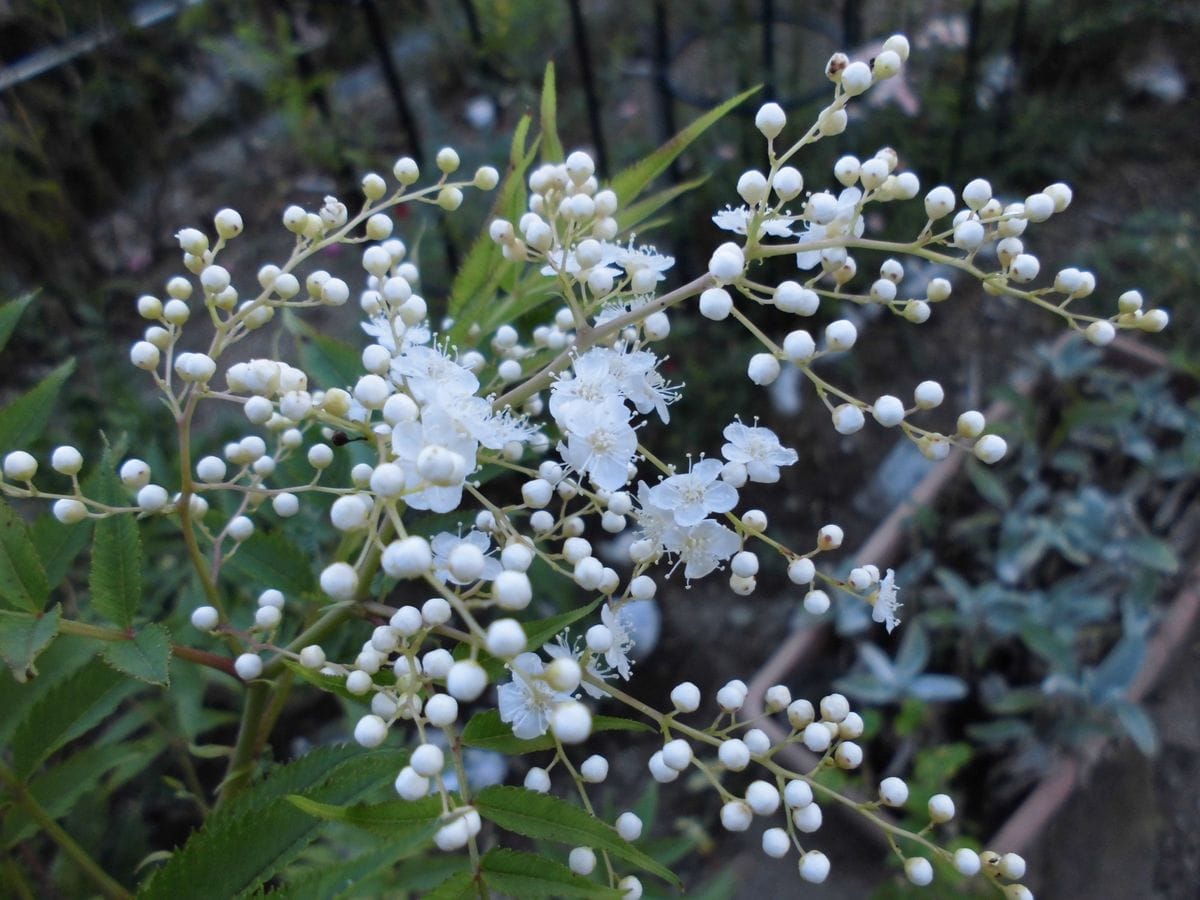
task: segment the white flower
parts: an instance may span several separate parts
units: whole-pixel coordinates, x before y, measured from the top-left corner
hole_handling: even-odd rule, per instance
[[[736,533],[712,520],[706,519],[690,527],[674,526],[665,533],[663,542],[666,549],[678,557],[676,565],[680,562],[685,564],[684,577],[689,580],[701,578],[716,569],[721,562],[728,559],[740,549],[741,541]]]
[[[611,397],[599,405],[571,403],[563,411],[560,423],[568,435],[566,444],[559,442],[558,450],[563,460],[576,471],[587,474],[595,485],[606,490],[618,490],[627,482],[628,466],[638,448],[636,434],[629,423],[631,412],[619,398]]]
[[[528,740],[543,735],[548,731],[550,715],[558,704],[571,699],[570,695],[554,690],[540,677],[544,671],[544,663],[535,653],[525,652],[515,657],[509,665],[514,677],[511,681],[497,687],[498,704],[501,720],[511,725],[515,737]]]
[[[604,654],[605,662],[621,676],[622,680],[629,680],[631,671],[631,661],[628,655],[634,644],[630,631],[632,626],[627,613],[622,609],[614,610],[611,605],[606,604],[600,608],[602,622],[612,634],[612,645]]]
[[[603,403],[612,398],[622,397],[620,384],[612,377],[610,358],[614,351],[604,348],[594,348],[574,359],[572,363],[573,377],[557,379],[551,387],[549,407],[551,413],[558,421],[569,404],[581,402],[589,405]]]
[[[571,643],[569,639],[569,628],[555,637],[555,642],[544,644],[543,649],[552,659],[571,658],[582,665],[583,651],[579,645],[579,641]],[[598,679],[605,680],[611,677],[612,673],[601,666],[599,658],[593,654],[586,668],[587,672]],[[581,683],[582,689],[590,696],[596,699],[601,699],[607,696],[602,690],[585,681]]]
[[[675,524],[681,526],[695,525],[707,517],[708,513],[724,513],[734,508],[738,499],[737,491],[731,485],[719,480],[723,464],[717,459],[705,459],[692,466],[690,472],[673,475],[663,480],[649,491],[649,499],[652,504],[662,509],[671,511]]]
[[[404,499],[412,509],[426,509],[436,512],[448,512],[457,508],[461,502],[464,481],[476,468],[478,443],[471,435],[464,432],[444,410],[436,407],[426,407],[422,412],[420,422],[400,422],[392,428],[392,444],[396,460],[406,474],[406,492]],[[440,448],[456,455],[463,462],[449,479],[439,479],[437,483],[425,480],[421,474],[422,452],[431,448]]]
[[[564,411],[570,404],[581,401],[591,404],[601,403],[612,397],[629,399],[642,415],[656,410],[663,422],[670,422],[666,406],[678,399],[678,389],[668,383],[657,370],[660,360],[654,353],[643,349],[627,353],[607,348],[593,348],[575,359],[572,365],[573,377],[558,379],[551,388],[550,410],[555,419],[560,419]]]
[[[722,455],[729,461],[745,464],[750,479],[755,482],[774,483],[780,479],[779,466],[794,464],[798,458],[796,451],[782,446],[777,436],[768,428],[756,426],[747,426],[736,420],[724,429],[723,434],[728,441],[722,448]]]
[[[392,367],[393,377],[405,383],[411,396],[422,404],[440,402],[450,397],[472,396],[479,390],[479,381],[472,372],[449,357],[443,349],[437,347],[409,346],[394,361]]]
[[[873,600],[872,618],[875,622],[885,624],[887,630],[890,634],[900,622],[896,615],[897,610],[903,605],[897,602],[898,589],[894,582],[894,571],[889,568],[881,582]]]
[[[639,482],[637,496],[638,508],[633,512],[639,527],[636,539],[649,541],[661,549],[667,531],[676,526],[672,511],[656,506],[650,499],[652,489],[644,482]]]
[[[617,245],[608,245],[604,248],[606,257],[610,247],[615,248],[612,261],[623,268],[631,278],[643,270],[649,270],[655,273],[655,281],[662,281],[665,277],[665,271],[674,265],[674,258],[660,254],[653,246],[634,246],[631,239],[629,244],[624,247]]]
[[[713,216],[712,220],[719,228],[741,235],[747,235],[750,216],[749,206],[743,206],[737,208],[727,207]],[[766,211],[759,225],[759,236],[787,237],[793,234],[790,224],[793,217]]]
[[[641,414],[647,415],[654,410],[664,423],[669,423],[668,405],[679,398],[679,388],[667,382],[657,368],[661,361],[653,352],[643,348],[627,353],[610,351],[609,368],[613,378],[617,381],[623,394]]]
[[[439,533],[431,539],[430,544],[433,554],[434,576],[442,581],[457,584],[467,584],[475,580],[492,581],[503,570],[499,560],[487,555],[490,548],[490,538],[481,532],[473,529],[463,536],[447,532]],[[484,556],[483,568],[477,579],[461,580],[453,575],[449,567],[449,558],[455,548],[464,543],[477,547]]]
[[[361,326],[364,332],[373,338],[374,342],[388,349],[394,356],[405,351],[411,346],[427,344],[433,336],[425,323],[407,327],[398,317],[391,319],[382,315],[376,315],[363,322]]]
[[[865,229],[865,225],[857,205],[862,197],[862,192],[857,188],[846,188],[840,194],[837,201],[837,213],[834,219],[826,225],[810,224],[804,233],[799,236],[798,243],[805,243],[824,240],[825,238],[851,234],[855,237],[861,237]],[[812,269],[821,262],[820,251],[799,251],[796,257],[797,267],[802,270]]]
[[[645,306],[653,299],[653,294],[646,294],[629,299],[616,300],[605,304],[594,317],[594,325],[598,328],[612,320],[620,317]]]
[[[437,406],[450,417],[460,432],[465,432],[485,447],[496,450],[502,449],[509,442],[527,442],[539,429],[531,424],[523,417],[514,414],[507,409],[494,413],[491,403],[484,398],[473,395],[451,395],[438,398]]]

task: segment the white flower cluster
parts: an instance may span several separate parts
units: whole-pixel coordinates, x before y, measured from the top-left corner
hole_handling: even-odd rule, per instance
[[[753,593],[761,566],[778,559],[811,615],[827,613],[832,590],[858,597],[889,632],[899,624],[896,577],[864,560],[843,580],[817,568],[816,556],[841,548],[842,528],[827,523],[809,550],[787,548],[759,508],[736,512],[748,483],[773,484],[798,457],[771,429],[736,418],[724,427],[720,456],[696,455],[681,469],[660,460],[638,438],[646,416],[667,424],[682,387],[667,382],[655,344],[670,336],[670,315],[694,298],[709,321],[737,320],[764,346],[746,362],[749,379],[766,386],[792,365],[810,382],[842,435],[865,428],[868,414],[882,428],[898,428],[933,460],[960,445],[988,464],[1002,459],[1007,446],[976,410],[962,412],[952,435],[930,431],[911,420],[945,400],[937,381],[918,382],[909,403],[890,393],[866,402],[815,373],[818,358],[863,348],[849,318],[834,319],[818,338],[801,328],[774,342],[750,318],[759,304],[807,318],[832,303],[874,304],[919,325],[952,294],[950,278],[936,276],[917,294],[905,291],[903,256],[919,256],[997,293],[1036,304],[1103,345],[1121,328],[1161,331],[1168,319],[1131,290],[1107,320],[1068,309],[1096,288],[1090,273],[1064,268],[1049,288],[1027,289],[1041,268],[1022,240],[1028,227],[1066,209],[1072,192],[1058,183],[1020,201],[1002,201],[983,178],[925,193],[926,226],[911,243],[867,237],[867,208],[917,198],[920,183],[889,147],[864,160],[845,155],[834,166],[835,189],[805,192],[805,178],[789,162],[807,145],[845,130],[847,101],[901,70],[909,42],[894,35],[870,64],[835,55],[827,69],[836,91],[811,128],[785,150],[776,147],[788,119],[777,104],[763,105],[754,121],[767,140],[767,166],[737,179],[741,206],[717,212],[713,222],[741,240],[716,247],[705,274],[671,291],[660,291],[674,260],[620,232],[618,194],[598,183],[591,158],[580,150],[529,173],[527,209],[514,222],[498,217],[487,230],[502,256],[561,304],[523,337],[524,319],[468,329],[460,347],[432,322],[418,273],[386,210],[407,201],[458,209],[465,188],[493,189],[500,175],[484,166],[468,181],[452,181],[459,158],[450,148],[437,154],[438,181],[423,189],[413,160],[395,162],[395,189],[379,174],[363,178],[364,206],[355,214],[332,196],[316,212],[289,206],[282,223],[296,238],[289,260],[259,268],[256,294],[245,300],[218,255],[243,229],[240,215],[224,209],[214,218],[215,241],[195,227],[178,232],[186,275],[168,281],[165,300],[144,295],[137,309],[151,324],[129,352],[133,365],[152,374],[181,430],[178,491],[153,482],[148,464],[130,458],[119,469],[133,502],[117,507],[83,496],[78,482],[84,456],[72,446],[54,450],[50,465],[72,481],[69,492],[46,492],[33,484],[39,463],[18,449],[3,458],[6,495],[49,498],[62,523],[125,513],[176,515],[194,561],[209,599],[191,614],[196,629],[221,635],[238,651],[232,668],[243,680],[269,679],[291,662],[371,704],[353,732],[363,746],[378,746],[398,725],[420,742],[395,782],[399,796],[412,800],[437,790],[449,809],[435,843],[452,850],[473,842],[482,822],[470,803],[454,807],[442,776],[463,705],[484,702],[523,740],[554,736],[559,760],[580,785],[604,781],[608,761],[593,754],[575,771],[563,747],[587,740],[594,722],[584,697],[619,699],[660,726],[667,741],[650,760],[650,775],[665,783],[687,770],[740,772],[753,762],[771,773],[735,797],[715,779],[724,827],[737,831],[784,808],[784,826],[765,831],[763,851],[778,858],[796,846],[804,880],[824,881],[830,860],[799,841],[822,824],[816,796],[853,805],[807,774],[782,768],[765,733],[738,721],[747,686],[732,681],[715,696],[728,725],[700,730],[680,725],[675,717],[699,709],[699,690],[685,681],[672,692],[673,713],[660,714],[622,693],[614,682],[630,679],[635,636],[627,605],[656,597],[660,581],[679,569],[689,582],[726,569],[733,594]],[[319,572],[320,589],[333,604],[316,625],[288,632],[284,613],[304,603],[270,587],[259,595],[251,627],[235,628],[219,568],[265,523],[272,529],[299,512],[305,497],[318,499],[342,548]],[[316,386],[304,370],[277,358],[229,362],[227,351],[283,308],[342,307],[354,293],[345,279],[307,265],[324,247],[361,241],[365,288],[357,297],[368,342],[355,383]],[[787,715],[793,740],[847,771],[860,765],[862,721],[839,694],[823,698],[817,709],[779,685],[767,692],[768,711]],[[536,562],[596,602],[600,616],[575,640],[564,630],[537,649],[520,617],[536,599],[530,569]],[[232,403],[252,427],[244,437],[193,463],[190,426],[199,402]],[[320,641],[365,619],[371,632],[352,661],[328,660]],[[1020,879],[1020,859],[957,852],[957,869]],[[796,275],[771,287],[752,280],[751,270],[772,256],[795,259]],[[339,447],[361,441],[369,461],[352,466],[349,483],[328,483]],[[216,329],[206,349],[182,350],[195,306]],[[281,463],[302,453],[312,472],[303,484],[281,484]],[[458,514],[470,527],[427,534],[421,513]],[[929,884],[933,869],[925,856],[909,856],[904,869],[913,884]],[[626,555],[606,565],[593,540],[623,535]],[[879,786],[882,805],[904,806],[908,788],[892,777]],[[869,283],[855,287],[862,252],[886,257]],[[949,820],[954,803],[942,794],[929,801],[932,824]],[[580,846],[569,857],[574,872],[591,873],[596,852]],[[230,493],[237,503],[215,523],[207,496]],[[615,826],[628,841],[640,836],[642,824],[626,812]],[[547,769],[533,768],[524,782],[532,791],[549,789]],[[510,673],[491,700],[484,692],[502,666]],[[716,763],[700,763],[696,741],[716,752]],[[627,897],[641,892],[635,876],[618,882]],[[510,476],[484,484],[484,471]],[[914,834],[929,852],[950,855]]]

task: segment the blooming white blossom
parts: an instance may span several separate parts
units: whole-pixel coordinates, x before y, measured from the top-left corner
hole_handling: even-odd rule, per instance
[[[567,441],[559,443],[558,450],[563,460],[578,472],[588,475],[595,485],[606,490],[617,490],[625,484],[628,476],[628,466],[636,451],[637,445],[636,433],[630,424],[631,412],[619,398],[609,397],[605,402],[595,405],[580,403],[568,404],[561,416],[560,423],[567,435]]]
[[[420,421],[398,423],[392,429],[392,450],[406,477],[405,502],[414,509],[426,509],[436,512],[449,512],[459,507],[466,478],[473,473],[477,465],[478,442],[469,434],[460,429],[445,410],[437,407],[427,407],[422,412]],[[425,464],[433,452],[443,453],[454,463],[449,473],[435,480],[426,479],[421,470],[429,468]]]
[[[736,420],[724,429],[723,434],[728,442],[722,448],[722,454],[727,461],[745,464],[750,480],[762,483],[776,483],[780,478],[779,466],[792,465],[799,459],[796,451],[782,446],[777,436],[770,429],[759,426],[747,426]]]
[[[741,541],[735,532],[711,519],[706,519],[696,524],[686,527],[677,525],[667,530],[663,540],[664,549],[677,556],[677,563],[685,564],[684,577],[689,580],[701,578],[713,571],[740,549]]]
[[[479,390],[479,382],[475,375],[448,355],[448,348],[409,346],[393,360],[392,376],[405,386],[412,397],[422,404],[436,403],[440,404],[452,397],[472,396]]]
[[[531,740],[548,732],[550,715],[558,704],[571,699],[571,695],[552,689],[541,676],[544,672],[544,663],[534,652],[524,652],[515,657],[508,665],[514,676],[511,681],[497,687],[498,705],[501,720],[511,725],[515,737]]]
[[[741,235],[747,235],[751,213],[748,205],[735,208],[729,206],[713,215],[712,220],[719,228]],[[766,211],[759,224],[758,237],[770,236],[783,238],[791,236],[794,232],[790,226],[795,217]]]
[[[737,505],[738,495],[736,489],[719,478],[723,464],[717,459],[704,459],[692,466],[689,472],[668,476],[650,490],[649,499],[654,506],[671,512],[675,525],[686,526],[695,525],[712,513],[726,513]]]
[[[888,569],[884,577],[880,582],[873,601],[872,618],[875,622],[885,624],[887,630],[890,634],[901,621],[895,615],[901,604],[896,600],[899,588],[895,585],[893,569]]]
[[[632,626],[628,613],[623,608],[615,609],[609,604],[601,606],[601,619],[612,635],[612,645],[604,654],[605,662],[621,676],[622,680],[629,680],[631,673],[631,662],[629,654],[635,644],[631,634]]]

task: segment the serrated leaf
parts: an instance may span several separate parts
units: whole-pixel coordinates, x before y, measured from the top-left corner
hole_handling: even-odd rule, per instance
[[[0,655],[11,669],[15,679],[23,684],[30,676],[38,674],[33,664],[37,657],[50,643],[58,633],[60,618],[60,607],[56,605],[44,614],[38,614],[0,610]]]
[[[390,750],[364,751],[346,746],[316,750],[294,763],[283,766],[210,816],[204,825],[147,883],[138,895],[147,899],[178,900],[239,896],[252,891],[274,876],[311,842],[325,826],[324,821],[299,814],[286,797],[297,793],[322,803],[339,805],[356,802],[367,791],[391,780],[407,758],[403,752]]]
[[[226,563],[226,569],[241,576],[254,584],[278,589],[288,597],[295,598],[316,589],[317,585],[312,572],[312,560],[280,531],[266,532],[258,531],[240,545],[237,553]]]
[[[69,525],[60,522],[48,513],[36,519],[29,531],[30,537],[45,572],[48,587],[51,591],[61,584],[76,559],[86,546],[92,534],[93,522],[88,520]],[[84,493],[89,493],[85,484]]]
[[[42,761],[70,741],[91,730],[107,718],[123,699],[136,689],[136,685],[98,660],[93,660],[83,668],[57,684],[28,709],[13,735],[12,746],[14,769],[19,777],[27,778]]]
[[[456,321],[449,334],[451,342],[459,341],[495,300],[497,290],[515,264],[504,259],[500,249],[485,230],[475,240],[455,275],[448,302],[448,313]],[[519,121],[514,133],[508,170],[498,189],[489,220],[501,217],[515,222],[525,209],[525,174],[537,153],[541,140],[535,140],[527,148],[526,143],[533,118],[526,113]]]
[[[19,319],[36,295],[35,293],[29,293],[21,297],[3,304],[0,308],[0,351],[5,347]]]
[[[473,715],[462,732],[461,739],[464,745],[480,749],[486,749],[512,755],[548,750],[555,747],[554,737],[548,733],[534,739],[521,739],[514,736],[510,725],[501,721],[499,710],[482,710]],[[595,716],[592,721],[592,733],[606,731],[651,732],[651,728],[640,722],[615,717]]]
[[[428,844],[437,828],[443,810],[440,796],[431,796],[418,801],[391,800],[376,804],[359,804],[352,806],[336,806],[319,802],[299,795],[288,795],[287,800],[307,815],[327,821],[341,822],[383,837],[405,846],[410,853]]]
[[[156,736],[145,740],[113,746],[96,746],[85,748],[32,780],[29,786],[29,792],[52,818],[58,819],[70,812],[79,797],[103,783],[109,792],[133,773],[142,770],[163,749],[163,741]],[[9,848],[31,836],[38,827],[23,809],[13,808],[5,819],[0,845]],[[116,778],[106,777],[115,772]]]
[[[61,387],[74,370],[75,362],[73,358],[61,364],[31,389],[0,410],[0,448],[22,448],[30,446],[42,433],[53,411]]]
[[[549,61],[545,68],[540,105],[540,124],[542,157],[544,162],[557,163],[564,160],[564,150],[557,131],[557,106],[555,68],[553,61]]]
[[[548,897],[581,897],[599,900],[619,900],[624,895],[622,891],[604,887],[596,882],[576,874],[560,863],[539,855],[502,848],[495,848],[487,853],[480,862],[481,875],[488,887],[504,895],[523,898]]]
[[[285,318],[285,327],[297,338],[298,350],[304,371],[311,375],[317,385],[327,388],[342,388],[354,384],[362,374],[361,350],[347,342],[321,333],[294,314],[289,313]]]
[[[613,178],[610,186],[618,196],[621,208],[627,206],[635,200],[652,180],[668,168],[679,155],[704,132],[742,102],[758,91],[759,87],[755,86],[724,102],[695,120],[657,149]]]
[[[506,830],[532,838],[604,850],[679,887],[683,884],[672,872],[620,837],[612,827],[583,810],[553,796],[540,794],[521,788],[506,786],[492,786],[478,793],[474,804],[481,815]]]
[[[120,514],[97,521],[94,532],[89,583],[92,607],[99,614],[123,628],[129,628],[140,605],[142,596],[142,550],[138,526],[132,515]],[[109,504],[119,505],[123,502],[122,487],[116,474],[106,458],[97,486],[98,499]]]
[[[45,574],[23,519],[0,497],[0,603],[7,608],[36,613],[42,610],[49,592]]]
[[[466,871],[456,873],[432,890],[424,894],[422,900],[475,900],[481,895],[476,885],[474,873]]]
[[[328,900],[342,896],[362,897],[361,888],[354,890],[358,884],[386,867],[390,868],[398,858],[397,850],[389,846],[383,846],[342,862],[312,867],[296,872],[289,872],[290,882],[267,893],[258,892],[255,896],[264,896],[276,900]]]
[[[58,684],[65,680],[93,659],[98,651],[95,641],[64,633],[54,640],[38,659],[38,675],[22,685],[14,679],[0,675],[0,743],[0,747],[8,746],[17,728],[24,720],[29,710]]]
[[[169,664],[171,655],[170,634],[166,627],[157,623],[150,623],[141,627],[130,640],[109,642],[101,653],[102,659],[111,666],[129,676],[150,684],[166,687],[170,684]]]

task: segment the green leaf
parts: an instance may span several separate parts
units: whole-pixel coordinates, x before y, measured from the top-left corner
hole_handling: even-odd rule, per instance
[[[619,900],[624,895],[622,891],[604,887],[596,882],[578,875],[562,864],[543,856],[502,848],[495,848],[487,853],[480,862],[481,875],[488,887],[504,895],[523,898],[548,897],[581,897],[599,900]]]
[[[284,318],[285,326],[297,339],[298,349],[303,369],[312,376],[316,384],[326,388],[342,388],[355,383],[362,373],[361,350],[347,342],[321,333],[290,311]]]
[[[67,526],[48,513],[36,519],[29,531],[30,537],[45,571],[48,586],[51,591],[61,584],[76,559],[87,545],[92,533],[93,521],[87,520]],[[86,484],[83,492],[88,493]]]
[[[1144,755],[1151,757],[1158,753],[1159,746],[1159,739],[1157,730],[1152,719],[1143,707],[1137,704],[1126,701],[1120,701],[1114,706],[1117,718],[1124,730]]]
[[[456,321],[449,334],[451,342],[460,341],[469,329],[495,301],[498,288],[515,264],[504,259],[500,249],[485,230],[479,235],[466,256],[453,281],[448,302],[448,313]],[[536,155],[540,141],[536,140],[527,148],[526,143],[533,118],[527,113],[520,120],[515,130],[510,155],[509,169],[498,189],[489,221],[503,217],[515,222],[525,209],[525,173]]]
[[[475,805],[480,814],[503,829],[535,839],[548,840],[575,846],[589,846],[596,850],[604,850],[679,887],[681,883],[673,873],[619,836],[614,828],[583,810],[553,796],[540,794],[522,788],[506,786],[494,786],[485,789],[476,796]]]
[[[1168,544],[1150,535],[1136,536],[1120,545],[1125,557],[1137,564],[1163,574],[1174,575],[1179,569],[1178,558]]]
[[[0,351],[7,346],[8,338],[12,337],[12,330],[17,327],[17,321],[25,311],[25,307],[29,306],[37,294],[31,292],[8,302],[4,306],[0,306]]]
[[[97,521],[93,539],[90,578],[91,603],[96,612],[124,629],[131,626],[142,597],[142,547],[137,524],[132,515],[119,514]],[[106,455],[105,467],[97,485],[98,499],[106,503],[119,505],[124,502],[122,486]]]
[[[533,739],[521,739],[514,736],[510,725],[501,721],[499,710],[482,710],[473,715],[462,732],[461,739],[464,745],[481,749],[486,749],[513,755],[555,749],[554,737],[549,733]],[[595,716],[592,721],[592,733],[606,731],[651,732],[651,728],[640,722],[615,717]]]
[[[169,665],[171,654],[170,634],[165,626],[155,623],[143,625],[130,640],[109,642],[101,654],[102,659],[112,667],[132,677],[153,685],[168,687],[170,682]]]
[[[389,846],[383,846],[342,862],[322,865],[288,873],[289,883],[266,894],[254,895],[268,897],[272,900],[325,900],[343,896],[364,897],[361,883],[385,868],[391,868],[399,856],[398,850]]]
[[[24,779],[30,775],[42,761],[66,744],[102,723],[137,686],[98,660],[92,660],[88,665],[53,687],[28,709],[13,735],[12,746],[14,768],[18,776]]]
[[[30,446],[42,433],[54,409],[58,393],[66,379],[71,375],[75,366],[74,359],[69,359],[54,370],[31,389],[0,410],[0,448],[24,448]]]
[[[205,824],[143,887],[139,895],[146,899],[183,900],[187,898],[236,897],[256,889],[297,856],[326,827],[324,821],[300,814],[286,798],[295,793],[325,804],[342,805],[355,802],[366,792],[392,780],[407,758],[407,753],[393,750],[366,751],[345,745],[315,750],[295,762],[280,767],[209,817]]]
[[[585,606],[545,619],[527,623],[524,627],[527,637],[527,646],[532,649],[536,649],[553,638],[568,626],[586,617],[595,611],[604,598],[598,598]]]
[[[1008,510],[1012,504],[1010,492],[1000,477],[985,465],[972,462],[967,467],[967,474],[972,483],[981,496],[988,502],[1002,510]]]
[[[8,746],[17,728],[24,720],[29,710],[56,686],[90,662],[98,653],[96,641],[68,634],[60,634],[38,658],[37,676],[22,684],[0,672],[0,747]]]
[[[288,539],[286,535],[278,531],[257,531],[240,545],[237,554],[228,560],[226,569],[254,584],[278,589],[290,598],[296,598],[308,592],[316,590],[317,585],[312,572],[312,559]]]
[[[144,768],[165,747],[162,739],[156,736],[140,741],[85,748],[61,763],[48,769],[30,782],[29,792],[52,817],[57,819],[69,813],[82,795],[103,783],[106,790],[110,791]],[[8,849],[31,836],[38,827],[23,809],[13,808],[5,819],[0,845]]]
[[[617,218],[620,231],[625,232],[642,225],[659,210],[680,196],[697,188],[708,180],[708,176],[704,175],[659,191],[618,211]]]
[[[0,603],[5,607],[36,613],[42,610],[49,593],[46,577],[23,519],[0,497]]]
[[[463,871],[455,874],[432,890],[423,895],[422,900],[476,900],[481,896],[475,882],[475,875],[470,871]]]
[[[557,131],[556,108],[557,110],[555,68],[552,60],[546,65],[542,89],[540,107],[540,125],[542,158],[544,162],[555,163],[562,162],[565,157],[563,147]]]
[[[627,206],[635,200],[653,179],[666,170],[681,153],[705,131],[742,102],[758,91],[759,87],[755,86],[726,101],[692,122],[652,153],[618,174],[612,181],[610,186],[618,196],[621,208]]]
[[[299,795],[288,795],[288,801],[308,815],[324,820],[341,822],[389,839],[393,843],[403,844],[411,853],[429,843],[438,827],[443,805],[439,796],[431,796],[418,801],[391,800],[376,804],[358,804],[354,806],[335,806],[315,801]]]
[[[59,606],[55,605],[46,614],[36,614],[21,612],[0,611],[0,655],[8,665],[17,681],[23,683],[32,675],[38,674],[33,664],[38,655],[44,650],[58,633],[60,618]]]
[[[284,657],[281,662],[301,679],[313,685],[324,692],[334,694],[352,703],[363,704],[368,698],[358,695],[351,694],[346,688],[346,678],[342,677],[322,674],[321,672],[306,668],[296,661]]]
[[[17,299],[6,303],[0,307],[0,351],[5,347],[19,319],[37,294],[31,292]]]

